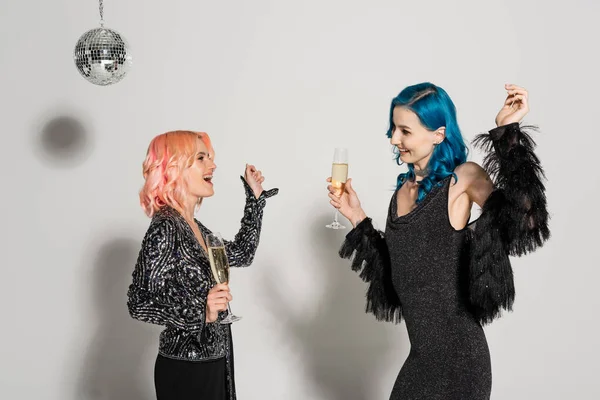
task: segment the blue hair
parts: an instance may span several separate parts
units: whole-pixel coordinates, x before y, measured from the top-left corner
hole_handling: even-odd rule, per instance
[[[445,139],[438,145],[434,149],[428,164],[428,175],[420,182],[417,203],[423,200],[433,187],[450,175],[457,179],[454,173],[455,168],[466,161],[468,151],[457,122],[455,105],[444,89],[428,82],[407,87],[396,97],[392,101],[390,109],[389,126],[386,137],[391,138],[394,131],[393,112],[396,107],[402,107],[412,111],[416,114],[423,126],[429,130],[433,131],[445,126]],[[397,190],[407,181],[415,179],[414,164],[408,164],[408,172],[400,174],[397,179]],[[403,165],[398,149],[394,149],[397,165]]]

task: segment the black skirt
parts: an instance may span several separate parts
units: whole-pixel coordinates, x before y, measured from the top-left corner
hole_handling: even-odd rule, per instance
[[[157,400],[226,400],[226,373],[225,358],[203,362],[195,362],[173,359],[165,357],[159,354],[156,360],[154,374],[155,385]]]

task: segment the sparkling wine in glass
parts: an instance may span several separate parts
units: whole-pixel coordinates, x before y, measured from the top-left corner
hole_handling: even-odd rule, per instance
[[[214,232],[206,236],[209,259],[212,272],[216,282],[219,284],[225,284],[229,282],[229,276],[230,270],[223,240],[221,236],[218,232]],[[242,318],[232,314],[229,303],[227,303],[228,311],[228,315],[219,323],[224,324],[230,324],[239,320]]]
[[[339,197],[344,193],[345,185],[348,174],[348,151],[344,148],[336,148],[334,152],[333,162],[332,167],[331,184],[335,190],[335,194]],[[339,223],[338,218],[339,213],[337,209],[334,215],[334,221],[330,224],[326,225],[327,228],[334,229],[345,229],[345,226]]]

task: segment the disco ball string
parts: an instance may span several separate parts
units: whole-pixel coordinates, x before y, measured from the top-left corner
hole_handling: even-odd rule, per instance
[[[132,58],[130,49],[128,44],[124,37],[116,31],[104,27],[104,9],[103,0],[99,0],[100,24],[100,28],[91,29],[83,34],[79,39],[74,50],[74,58],[75,64],[80,74],[88,81],[96,85],[105,86],[116,83],[123,79],[130,69],[132,64]]]

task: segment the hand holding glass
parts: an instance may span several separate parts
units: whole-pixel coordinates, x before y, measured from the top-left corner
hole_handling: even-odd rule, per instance
[[[215,281],[219,284],[225,284],[229,283],[229,276],[230,270],[223,240],[221,236],[218,232],[214,232],[206,236],[210,265]],[[228,315],[219,323],[224,324],[229,324],[240,320],[242,318],[232,314],[229,303],[227,303]]]

